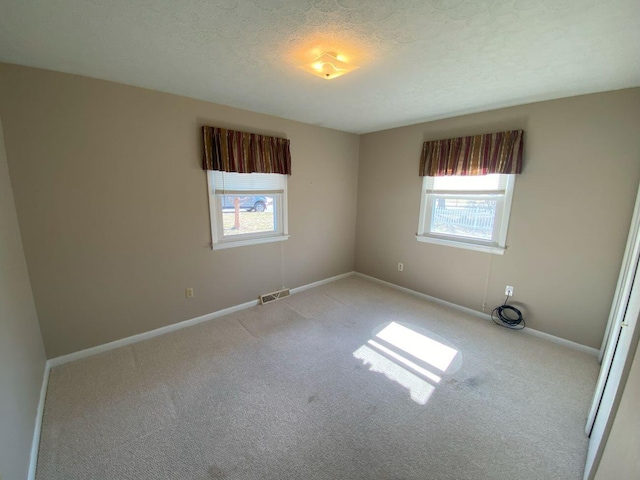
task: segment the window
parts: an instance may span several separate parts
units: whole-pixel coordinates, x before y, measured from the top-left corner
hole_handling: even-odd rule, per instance
[[[424,177],[418,233],[417,237],[419,241],[446,245],[500,254],[504,253],[515,175],[492,174],[481,176],[454,176]]]
[[[287,175],[255,173],[233,173],[217,171],[207,171],[208,178],[212,239],[212,249],[218,249],[284,240],[288,239],[287,218]]]

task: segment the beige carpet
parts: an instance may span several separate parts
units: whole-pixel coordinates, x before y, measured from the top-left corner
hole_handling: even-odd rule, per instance
[[[228,480],[376,479],[489,479],[494,480],[581,479],[587,444],[583,429],[598,370],[596,358],[518,332],[512,331],[354,276],[263,306],[259,306],[130,346],[52,369],[49,382],[37,472],[37,480],[160,479]]]

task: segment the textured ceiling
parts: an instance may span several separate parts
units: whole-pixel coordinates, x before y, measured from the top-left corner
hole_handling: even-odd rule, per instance
[[[348,131],[362,133],[429,120],[529,102],[640,85],[640,0],[133,0],[0,0],[0,61],[74,73],[164,91]],[[329,82],[296,68],[322,51],[342,53],[361,68]]]

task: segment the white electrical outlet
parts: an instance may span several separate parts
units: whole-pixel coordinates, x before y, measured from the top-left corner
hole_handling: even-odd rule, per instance
[[[513,296],[514,288],[513,286],[506,286],[505,293],[505,295],[509,296]]]
[[[193,288],[188,288],[185,290],[186,298],[193,298],[194,296],[194,292]]]
[[[403,263],[398,263],[398,271],[403,271],[403,267],[404,269]]]

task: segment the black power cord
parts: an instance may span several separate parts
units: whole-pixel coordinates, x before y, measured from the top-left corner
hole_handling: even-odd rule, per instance
[[[491,317],[494,323],[507,328],[519,330],[525,328],[525,322],[520,310],[510,305],[506,305],[511,295],[507,295],[504,304],[495,308],[491,311]]]

